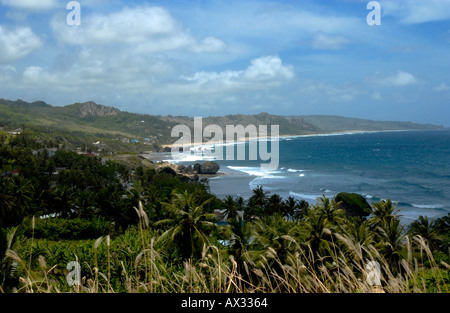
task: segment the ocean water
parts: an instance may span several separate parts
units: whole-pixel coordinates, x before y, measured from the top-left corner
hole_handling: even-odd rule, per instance
[[[355,133],[279,138],[279,168],[272,171],[263,170],[260,165],[261,161],[235,161],[227,160],[217,161],[224,175],[209,180],[211,192],[222,198],[228,195],[250,197],[253,189],[259,185],[271,194],[276,193],[285,198],[289,196],[305,200],[312,204],[322,195],[332,197],[341,192],[353,192],[363,195],[370,203],[384,199],[390,199],[394,202],[398,202],[402,222],[408,224],[422,215],[434,218],[443,216],[450,212],[450,130],[431,130],[427,131],[403,131]],[[181,162],[189,165],[194,161],[199,161],[200,157]],[[248,150],[248,143],[238,143],[245,144]]]

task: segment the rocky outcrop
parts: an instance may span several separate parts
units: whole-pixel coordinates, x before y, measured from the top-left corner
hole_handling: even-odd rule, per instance
[[[80,118],[91,117],[99,117],[110,116],[114,116],[118,114],[119,110],[115,108],[96,104],[95,102],[90,101],[85,103],[80,107],[79,112],[79,116]]]
[[[217,163],[209,161],[208,161],[201,164],[199,163],[195,163],[192,167],[192,165],[187,166],[181,165],[178,166],[178,171],[183,174],[198,174],[209,175],[213,175],[217,174],[220,168],[220,167]]]
[[[199,174],[213,175],[217,173],[219,171],[220,167],[217,163],[210,161],[206,161],[208,162],[204,162],[200,167],[200,171]]]
[[[219,171],[220,167],[217,163],[208,161],[202,164],[196,163],[193,165],[188,165],[190,166],[172,164],[167,162],[159,162],[154,164],[157,171],[173,176],[180,176],[182,181],[191,183],[202,182],[206,181],[208,177],[218,175],[220,175]]]
[[[195,163],[193,167],[193,171],[198,174],[201,174],[201,164],[197,163]]]
[[[371,215],[371,206],[364,197],[358,194],[354,193],[347,193],[343,192],[336,195],[335,200],[339,205],[340,208],[344,210],[347,215],[355,217],[356,216],[365,217]]]

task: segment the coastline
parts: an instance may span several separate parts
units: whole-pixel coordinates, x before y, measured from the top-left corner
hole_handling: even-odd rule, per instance
[[[285,196],[294,195],[309,202],[314,202],[312,196],[323,194],[330,196],[335,193],[346,189],[334,188],[327,183],[325,189],[309,190],[301,185],[317,181],[317,186],[322,186],[319,181],[326,179],[324,175],[317,175],[303,165],[287,165],[272,173],[262,171],[257,168],[260,164],[232,164],[229,168],[227,163],[218,161],[222,167],[216,175],[207,178],[212,193],[221,198],[231,194],[246,198],[251,196],[252,187],[262,184],[267,187],[267,191]],[[372,184],[369,177],[369,182],[365,182],[365,186],[371,186],[369,190],[364,186],[361,190],[357,188],[351,188],[351,192],[356,192],[364,196],[370,202],[382,200],[385,195],[390,194],[387,198],[397,199],[404,213],[401,222],[406,224],[425,212],[431,216],[439,216],[448,210],[447,206],[438,201],[427,200],[416,197],[415,200],[410,200],[405,196],[385,191],[371,191],[372,186],[377,188],[377,184]],[[325,142],[343,141],[354,141],[351,139],[339,139],[332,136],[373,133],[390,133],[407,132],[426,131],[424,130],[383,130],[377,131],[355,130],[353,131],[299,135],[287,135],[279,136],[280,140],[308,137],[314,137],[331,136]],[[170,152],[151,153],[161,161],[172,162],[164,164],[175,164],[181,161],[185,165],[205,162],[201,155],[181,160],[172,160]],[[282,181],[287,182],[286,177],[289,177],[289,183],[293,178],[296,185],[288,185],[291,183],[278,184]],[[247,138],[235,143],[244,143],[258,138]],[[377,146],[373,152],[377,154],[381,153]],[[390,157],[389,148],[386,152],[388,157],[387,162]],[[371,141],[373,136],[369,136],[367,140]],[[317,142],[323,142],[322,138]],[[350,182],[356,183],[350,178]],[[395,141],[389,144],[394,145]],[[222,143],[228,146],[229,143]],[[412,138],[406,134],[407,138]],[[295,178],[299,176],[305,178]],[[394,180],[399,178],[393,177]]]
[[[406,129],[402,130],[354,130],[334,132],[322,133],[318,133],[298,135],[295,134],[291,135],[281,135],[277,137],[284,140],[287,139],[304,138],[311,137],[330,136],[351,135],[356,134],[375,133],[398,132],[416,131],[420,131],[420,129]],[[174,164],[177,162],[172,157],[172,152],[163,152],[145,151],[142,156],[149,160],[153,162],[165,162],[170,164]],[[241,144],[260,139],[259,137],[250,137],[246,136],[245,138],[241,138],[238,140],[230,140],[224,139],[223,141],[215,143],[213,142],[206,142],[198,143],[194,142],[190,144],[190,148],[209,147],[216,144],[219,145],[227,145],[233,143],[237,144]],[[180,145],[176,145],[174,144],[166,144],[160,145],[164,148],[168,148],[181,147]],[[188,162],[197,162],[203,160],[193,160],[191,161],[185,161]]]
[[[406,129],[402,130],[354,130],[334,132],[318,133],[306,134],[300,135],[296,134],[286,135],[282,135],[278,136],[279,139],[296,138],[308,137],[342,135],[360,134],[369,133],[397,132],[414,131],[422,131],[419,129]],[[220,145],[224,145],[232,143],[240,144],[261,139],[258,137],[251,137],[247,136],[244,138],[240,138],[237,140],[229,140],[225,139],[216,143],[212,142],[203,142],[199,143],[197,142],[193,142],[189,145],[192,147],[204,146],[206,147],[217,144]],[[183,145],[175,145],[175,143],[170,144],[166,144],[160,145],[165,148],[181,147]],[[272,138],[268,136],[264,138]],[[171,152],[164,152],[167,153]]]
[[[163,152],[145,151],[141,156],[155,164],[156,168],[169,167],[171,168],[181,175],[186,175],[180,172],[177,163],[181,161],[173,159],[171,152]],[[299,135],[285,135],[277,136],[279,140],[313,137],[330,136],[351,135],[355,134],[374,133],[393,132],[414,131],[416,130],[380,130],[376,131],[362,130],[352,130],[350,131],[345,131],[326,133],[319,133]],[[238,140],[224,140],[216,144],[221,145],[228,145],[232,143],[238,144],[242,144],[261,139],[258,137],[252,137],[246,136],[245,138],[241,138]],[[230,172],[228,171],[219,170],[217,173],[212,175],[208,174],[196,174],[201,179],[216,178],[222,176],[230,176]],[[198,151],[201,151],[203,147],[207,148],[215,144],[208,141],[200,144],[192,143],[190,146],[191,150],[193,148]],[[194,164],[200,162],[210,161],[209,160],[205,160],[201,157],[183,161],[185,162]],[[161,147],[173,149],[174,144],[166,144]],[[250,179],[250,181],[254,178],[252,175],[248,174],[247,180]]]

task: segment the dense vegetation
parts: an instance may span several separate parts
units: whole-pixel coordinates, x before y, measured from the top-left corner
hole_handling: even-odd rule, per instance
[[[381,264],[382,288],[387,292],[450,292],[449,264],[450,215],[434,220],[422,216],[406,229],[399,222],[399,211],[390,200],[373,203],[367,216],[366,207],[355,195],[343,194],[339,201],[323,197],[314,205],[291,198],[283,199],[277,194],[271,195],[258,186],[249,199],[227,197],[223,201],[210,194],[206,183],[190,183],[172,171],[138,167],[132,170],[116,163],[62,149],[50,157],[45,148],[59,143],[38,141],[26,134],[11,136],[0,133],[0,292],[371,292],[371,287],[366,281],[368,262],[374,260]],[[81,265],[81,285],[68,285],[67,278],[70,272],[66,265],[75,260]],[[224,210],[225,221],[219,222],[215,210]],[[354,209],[358,204],[363,206],[360,214]]]

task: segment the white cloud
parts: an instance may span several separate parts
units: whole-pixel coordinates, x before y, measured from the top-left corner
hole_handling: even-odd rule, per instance
[[[277,56],[265,56],[251,60],[251,64],[244,70],[237,70],[233,71],[229,70],[220,72],[198,72],[191,76],[185,76],[180,78],[186,83],[172,85],[173,88],[183,93],[220,93],[235,90],[253,90],[276,87],[285,82],[291,79],[295,76],[293,67],[289,65],[283,65],[282,60]]]
[[[446,85],[445,83],[441,83],[441,84],[435,87],[434,90],[440,92],[444,91],[448,91],[450,90],[450,86]]]
[[[288,80],[294,77],[294,72],[292,66],[286,66],[282,64],[282,60],[276,56],[266,56],[255,59],[251,61],[251,65],[245,70],[244,75],[245,79],[251,81],[263,81],[284,80]]]
[[[1,0],[2,4],[5,5],[10,6],[14,8],[20,9],[35,10],[45,10],[53,8],[57,6],[59,1],[55,0]]]
[[[226,48],[224,42],[214,37],[196,38],[163,8],[144,6],[146,7],[127,8],[105,15],[87,15],[82,17],[81,26],[68,26],[64,19],[54,17],[49,23],[59,43],[55,53],[60,59],[71,60],[63,63],[43,65],[39,63],[31,64],[22,73],[21,87],[30,90],[55,90],[76,93],[82,90],[84,94],[101,94],[102,98],[107,94],[138,95],[148,98],[150,89],[152,93],[165,87],[167,82],[179,79],[180,73],[185,72],[189,65],[185,60],[195,56],[207,61],[205,54],[211,55]],[[187,51],[193,54],[186,57]]]
[[[225,43],[220,39],[213,37],[207,37],[199,40],[192,36],[188,30],[184,29],[180,23],[171,15],[167,9],[161,7],[157,7],[143,6],[145,7],[124,8],[123,10],[106,15],[95,14],[83,17],[79,27],[72,27],[68,25],[60,19],[53,19],[51,23],[52,28],[57,37],[60,42],[72,45],[97,46],[108,46],[116,44],[123,44],[128,45],[135,51],[139,51],[143,53],[177,50],[189,51],[197,53],[212,52],[222,51],[225,47]]]
[[[42,41],[33,32],[29,27],[19,27],[15,29],[11,30],[5,28],[0,25],[0,62],[9,62],[17,60],[22,58],[28,55],[35,50],[42,46]]]
[[[125,93],[145,93],[154,88],[163,84],[156,81],[162,79],[173,71],[172,64],[163,58],[146,57],[134,54],[127,54],[120,50],[113,54],[106,54],[86,49],[80,52],[78,56],[72,59],[68,55],[66,59],[71,59],[71,63],[66,67],[62,68],[56,68],[52,67],[48,68],[37,65],[33,65],[26,68],[22,75],[22,80],[23,88],[30,89],[64,90],[107,93],[121,91]]]
[[[333,50],[341,49],[345,44],[349,43],[348,39],[342,36],[334,35],[329,35],[322,32],[318,32],[320,33],[317,33],[312,43],[313,48],[317,49],[326,50],[326,49]]]
[[[46,84],[50,83],[53,84],[57,82],[58,80],[56,75],[52,75],[44,71],[44,69],[38,66],[30,66],[25,69],[23,76],[24,81],[34,83],[41,81],[39,82]]]
[[[450,0],[404,0],[400,1],[396,0],[386,0],[381,2],[381,7],[385,16],[391,15],[399,18],[402,23],[409,24],[416,24],[428,22],[446,20],[450,19]]]
[[[389,76],[385,77],[379,79],[378,82],[380,85],[389,86],[395,86],[400,87],[417,84],[419,82],[418,80],[413,74],[399,70],[396,73]]]

